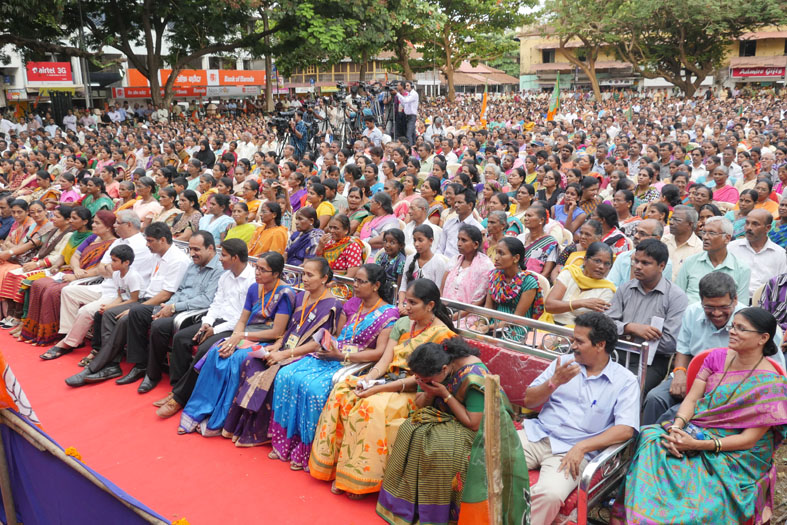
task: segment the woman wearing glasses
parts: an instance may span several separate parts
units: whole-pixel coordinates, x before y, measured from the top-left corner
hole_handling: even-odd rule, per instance
[[[777,324],[773,316],[762,308],[752,307],[736,312],[731,326],[728,348],[715,348],[707,355],[674,419],[642,428],[636,453],[613,511],[613,523],[762,523],[768,521],[773,511],[768,493],[776,489],[771,485],[774,453],[787,434],[787,379],[770,358],[779,351],[774,341]]]
[[[583,265],[567,265],[564,270],[559,273],[552,288],[546,298],[545,305],[546,314],[540,319],[557,324],[573,326],[575,317],[580,314],[590,311],[604,312],[608,309],[616,288],[614,284],[606,278],[611,268],[613,260],[612,249],[606,244],[602,242],[593,242],[588,246]]]

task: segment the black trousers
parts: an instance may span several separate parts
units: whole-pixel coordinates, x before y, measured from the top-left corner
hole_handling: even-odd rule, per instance
[[[148,377],[155,381],[161,380],[162,367],[169,349],[170,342],[174,334],[174,317],[166,317],[153,320],[154,311],[158,311],[159,307],[151,305],[139,304],[131,306],[128,316],[127,345],[127,360],[136,365],[146,365]]]
[[[178,331],[173,337],[171,354],[170,355],[170,371],[169,369],[170,383],[173,385],[177,384],[182,377],[187,373],[192,365],[192,350],[195,344],[193,340],[194,337],[201,327],[203,323],[196,323]],[[223,331],[208,338],[199,345],[201,347],[207,345],[206,350],[216,341],[223,337],[227,337],[232,331]],[[225,322],[223,320],[217,319],[212,326]]]
[[[119,363],[126,343],[126,334],[128,323],[128,315],[118,319],[119,314],[129,309],[130,305],[122,305],[105,310],[103,314],[97,312],[94,316],[94,332],[92,346],[98,353],[88,366],[89,372],[97,372],[109,365]]]

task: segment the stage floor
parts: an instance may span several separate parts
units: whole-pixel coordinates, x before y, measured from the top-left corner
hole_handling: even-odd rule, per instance
[[[169,519],[186,518],[191,525],[270,523],[281,524],[365,524],[382,522],[374,511],[376,497],[370,496],[358,502],[330,493],[329,484],[315,480],[305,473],[290,471],[288,463],[267,458],[271,447],[238,448],[222,437],[205,438],[195,434],[177,435],[178,415],[165,421],[157,417],[152,402],[166,395],[170,389],[167,376],[151,393],[141,395],[136,392],[137,385],[117,386],[113,380],[75,389],[67,386],[63,379],[81,370],[76,363],[90,351],[85,347],[53,361],[43,361],[37,356],[47,349],[18,342],[0,328],[0,347],[40,419],[43,429],[63,447],[76,447],[85,462],[134,497]]]

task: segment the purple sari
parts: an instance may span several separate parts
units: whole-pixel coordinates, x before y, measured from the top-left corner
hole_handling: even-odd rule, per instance
[[[280,368],[301,359],[300,357],[290,358],[270,367],[260,359],[246,356],[241,366],[240,379],[240,386],[224,423],[222,435],[233,440],[238,447],[249,447],[263,444],[269,440],[268,428],[271,419],[273,383]],[[308,342],[310,337],[322,328],[334,333],[338,321],[341,302],[332,296],[325,297],[316,304],[313,309],[310,305],[305,312],[303,303],[306,292],[300,292],[296,298],[294,311],[282,340],[285,345],[292,335],[297,339],[296,347]],[[299,324],[303,316],[303,325]]]
[[[293,214],[298,211],[301,207],[301,200],[307,193],[307,191],[304,187],[290,196],[290,202],[292,209]]]

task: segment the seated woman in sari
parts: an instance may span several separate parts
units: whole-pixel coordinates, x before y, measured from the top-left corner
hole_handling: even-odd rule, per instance
[[[317,247],[321,238],[324,234],[323,230],[318,228],[319,222],[315,210],[310,207],[300,208],[295,215],[295,226],[296,230],[290,237],[286,251],[286,261],[288,265],[300,266],[306,260],[315,256]]]
[[[115,205],[111,198],[107,195],[104,182],[100,177],[90,177],[86,179],[85,196],[81,203],[81,205],[87,208],[93,216],[100,210],[107,210],[112,211]]]
[[[319,349],[319,345],[312,337],[322,329],[334,334],[341,312],[341,303],[331,295],[328,284],[334,278],[327,261],[323,258],[312,258],[303,263],[302,285],[304,290],[297,295],[293,312],[284,335],[266,349],[268,353],[264,356],[257,353],[247,355],[241,366],[240,386],[230,408],[221,435],[231,440],[239,447],[257,446],[269,442],[271,437],[269,427],[271,420],[274,381],[280,369]]]
[[[178,206],[182,213],[179,214],[177,219],[171,228],[174,239],[188,242],[192,234],[200,229],[199,224],[202,214],[199,208],[198,197],[195,191],[187,189],[181,193],[179,197]]]
[[[559,273],[545,301],[545,309],[547,313],[541,320],[562,325],[573,326],[575,316],[591,311],[603,312],[608,309],[616,289],[615,285],[606,278],[611,268],[613,258],[612,249],[604,243],[599,241],[589,245],[583,266],[571,265]]]
[[[552,272],[551,278],[554,283],[554,280],[565,267],[574,265],[581,267],[586,255],[586,251],[591,243],[602,241],[602,225],[597,219],[589,219],[580,228],[577,235],[579,241],[570,244],[558,254],[557,262]]]
[[[181,210],[176,205],[177,191],[172,187],[161,187],[159,191],[159,202],[161,206],[161,211],[153,217],[151,222],[164,222],[168,227],[172,228],[178,218],[181,214]]]
[[[363,245],[357,238],[349,236],[350,221],[347,216],[339,214],[334,216],[329,222],[325,233],[320,239],[315,251],[316,255],[324,257],[328,261],[332,271],[336,274],[353,277],[363,262]]]
[[[536,276],[525,268],[525,251],[524,246],[520,240],[512,237],[504,237],[498,244],[494,264],[495,268],[490,274],[488,292],[484,303],[485,308],[532,319],[537,319],[544,312],[544,299]],[[505,323],[498,323],[492,328],[506,332],[508,336],[522,340],[527,330],[520,326],[509,326],[504,328]],[[496,334],[503,335],[500,331]]]
[[[488,206],[488,211],[504,211],[507,215],[507,226],[505,232],[505,236],[517,236],[524,233],[524,227],[522,223],[519,219],[509,215],[508,212],[510,204],[509,197],[504,193],[500,192],[491,196]],[[484,219],[481,223],[485,229],[487,226],[487,219]]]
[[[44,346],[54,343],[60,338],[60,296],[63,288],[75,279],[98,276],[98,266],[105,253],[116,239],[113,232],[115,217],[111,211],[101,210],[94,216],[92,224],[92,234],[77,247],[70,259],[71,270],[64,275],[62,282],[56,282],[50,276],[36,280],[30,288],[27,317],[23,319],[21,336],[30,343]],[[73,347],[65,345],[61,342],[39,357],[46,360],[53,359],[72,351]],[[72,225],[77,231],[85,213],[91,213],[86,208],[78,207],[71,211]]]
[[[259,340],[264,345],[276,340],[284,333],[294,306],[295,291],[280,279],[284,266],[283,256],[274,252],[268,252],[260,256],[255,267],[255,283],[250,286],[247,293],[244,308],[231,336],[216,342],[206,354],[194,389],[182,412],[178,433],[183,434],[198,430],[205,437],[219,435],[233,398],[238,387],[241,364],[248,353],[260,347]]]
[[[398,429],[414,407],[416,384],[407,364],[407,358],[418,345],[429,342],[439,343],[454,335],[450,314],[442,303],[438,287],[431,280],[419,279],[410,283],[406,292],[405,312],[409,316],[400,319],[393,327],[384,355],[363,378],[352,377],[336,385],[326,403],[317,425],[317,436],[313,444],[309,464],[310,475],[324,481],[336,480],[331,489],[336,494],[345,493],[356,495],[379,492],[389,451],[395,440]],[[382,384],[375,384],[375,380],[382,380]]]
[[[235,223],[227,232],[224,240],[228,240],[234,238],[238,238],[248,245],[257,226],[248,222],[248,208],[245,202],[238,202],[232,205],[232,217]]]
[[[520,238],[525,246],[525,258],[527,270],[539,273],[549,278],[556,263],[559,250],[559,245],[556,239],[544,231],[548,218],[547,210],[543,206],[534,204],[525,213],[523,221],[528,232]]]
[[[376,362],[382,355],[388,343],[391,328],[399,316],[397,308],[391,305],[393,289],[382,268],[374,263],[361,266],[356,275],[352,298],[345,302],[339,319],[336,346],[332,342],[329,348],[322,346],[317,351],[290,365],[282,368],[276,377],[274,385],[272,421],[270,427],[273,449],[268,457],[288,461],[292,470],[300,470],[307,465],[318,420],[332,387],[332,378],[337,371],[348,364]]]
[[[210,232],[216,241],[218,247],[226,232],[235,223],[230,215],[230,200],[228,196],[219,194],[213,194],[208,197],[206,202],[207,212],[199,221],[199,229]]]
[[[269,251],[275,251],[279,253],[284,253],[286,248],[288,236],[288,228],[282,225],[282,207],[278,202],[268,201],[261,205],[259,209],[260,221],[263,225],[256,228],[248,244],[249,248],[249,255],[252,256]]]
[[[346,214],[350,220],[351,225],[350,230],[350,235],[354,235],[360,226],[370,218],[370,213],[367,208],[366,195],[367,188],[364,182],[364,186],[353,186],[348,191],[347,197],[348,206]]]
[[[458,336],[439,344],[429,343],[419,345],[408,359],[408,364],[415,377],[418,390],[415,400],[416,411],[401,425],[387,465],[377,505],[377,512],[388,524],[399,525],[420,523],[447,524],[457,522],[464,489],[467,484],[468,464],[484,413],[484,378],[490,372],[479,358],[480,352],[467,344]],[[500,430],[516,446],[503,448],[504,459],[515,463],[517,438],[509,413],[501,410]],[[525,499],[521,497],[517,505],[506,505],[505,513],[520,516],[526,513]],[[522,470],[526,470],[523,452],[519,451]],[[500,391],[504,406],[509,407],[505,394]],[[504,520],[504,523],[521,523],[521,518],[517,521]]]
[[[28,225],[23,228],[12,228],[0,254],[0,284],[14,270],[31,261],[43,243],[45,235],[51,231],[54,227],[48,219],[44,205],[39,201],[32,202],[29,206],[24,200],[18,199],[11,202],[11,211],[17,225]],[[21,306],[9,301],[6,300],[8,316],[1,322],[0,325],[10,329],[20,323],[19,318],[21,314]],[[15,290],[9,286],[7,296],[18,292],[18,282]],[[4,292],[0,287],[0,293]]]
[[[14,336],[18,336],[20,341],[25,341],[25,336],[21,336],[24,320],[27,314],[28,298],[30,287],[36,280],[52,275],[69,268],[70,261],[77,247],[90,235],[91,217],[89,210],[83,207],[76,207],[72,213],[72,208],[68,206],[61,206],[54,211],[52,222],[54,227],[46,237],[37,254],[31,261],[6,275],[2,288],[8,292],[0,291],[0,297],[24,304],[22,322],[9,333]],[[16,287],[16,294],[9,293]],[[48,269],[49,273],[44,272]]]
[[[366,241],[370,245],[371,249],[370,257],[373,258],[382,247],[384,242],[383,235],[386,230],[393,228],[398,227],[399,221],[393,213],[391,197],[386,192],[380,192],[373,195],[370,204],[370,208],[373,218],[361,227],[359,237],[362,241]]]
[[[128,209],[131,209],[137,200],[134,183],[131,181],[121,181],[118,186],[118,198],[112,211],[117,215],[118,212]]]
[[[667,523],[674,524],[767,522],[772,516],[772,496],[776,477],[773,456],[787,434],[787,378],[777,372],[772,360],[765,358],[779,351],[773,340],[777,326],[776,319],[762,308],[752,307],[738,311],[734,316],[730,330],[729,348],[714,348],[706,357],[674,420],[642,427],[636,452],[613,510],[613,523]]]

